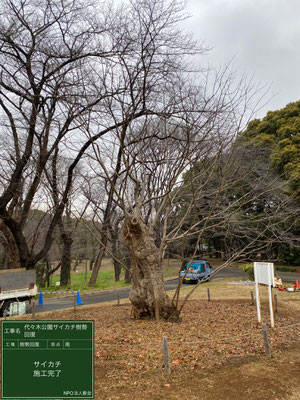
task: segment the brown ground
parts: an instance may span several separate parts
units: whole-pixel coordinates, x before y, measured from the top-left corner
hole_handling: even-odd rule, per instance
[[[211,284],[212,301],[208,302],[205,297],[207,286],[203,286],[187,305],[182,315],[182,321],[177,323],[146,321],[135,321],[130,318],[130,304],[122,303],[119,307],[114,304],[78,307],[75,313],[73,309],[35,315],[37,319],[95,319],[95,398],[101,400],[131,399],[135,400],[154,399],[162,399],[241,400],[293,400],[300,399],[300,294],[277,293],[279,300],[279,311],[276,315],[276,326],[273,330],[267,325],[272,351],[272,359],[266,359],[261,326],[257,323],[256,310],[251,304],[249,293],[254,287],[237,287],[220,281]],[[165,374],[162,345],[162,336],[168,336],[171,364],[171,376]],[[262,293],[263,304],[262,309],[263,320],[268,322],[269,318],[265,293]]]

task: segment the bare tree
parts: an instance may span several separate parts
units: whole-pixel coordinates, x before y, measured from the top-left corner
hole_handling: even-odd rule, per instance
[[[115,195],[124,214],[124,239],[131,255],[132,275],[132,288],[130,297],[133,316],[137,317],[154,316],[155,305],[158,301],[160,315],[165,318],[178,318],[182,308],[178,302],[179,288],[171,301],[164,289],[162,270],[162,262],[167,245],[172,242],[180,243],[191,237],[196,237],[195,252],[202,238],[210,232],[229,230],[240,223],[241,215],[248,215],[251,211],[254,203],[275,189],[275,180],[270,180],[269,168],[262,174],[254,174],[255,156],[250,167],[242,168],[243,162],[240,151],[234,145],[237,134],[241,131],[251,116],[244,111],[250,106],[251,94],[257,90],[246,86],[240,82],[234,88],[232,77],[228,72],[214,75],[214,81],[210,81],[210,75],[204,75],[204,84],[199,86],[186,84],[181,87],[180,111],[171,115],[151,116],[139,122],[129,124],[125,142],[120,140],[121,135],[117,132],[115,138],[122,153],[123,169],[119,172],[117,183],[113,181],[104,158],[100,151],[95,151],[98,162],[115,189]],[[244,233],[247,241],[240,240],[239,248],[223,267],[235,258],[266,246],[267,232],[275,228],[286,203],[285,199],[280,199],[277,204],[273,204],[272,215],[252,215],[252,223],[262,222],[253,229]],[[251,175],[252,183],[243,193],[239,195],[238,185]],[[242,230],[237,230],[233,235],[237,239]],[[109,160],[114,160],[113,149]],[[189,173],[190,179],[184,177]],[[295,208],[291,214],[295,216]]]
[[[93,18],[92,10],[76,1],[64,2],[45,0],[38,3],[34,1],[23,2],[7,0],[1,4],[0,50],[1,77],[0,82],[0,104],[3,120],[1,132],[2,138],[8,137],[10,146],[7,150],[7,155],[2,164],[3,185],[0,200],[0,216],[6,227],[10,230],[19,251],[20,265],[30,268],[47,253],[51,245],[53,230],[62,213],[69,189],[66,187],[64,199],[57,208],[52,219],[44,244],[37,254],[32,254],[24,235],[24,228],[35,196],[38,190],[41,178],[51,155],[62,140],[69,140],[75,133],[78,124],[75,120],[102,99],[101,90],[94,87],[86,78],[92,59],[103,58],[107,61],[113,52],[110,44],[104,43],[101,49],[98,43],[96,33],[103,32],[103,36],[108,30],[107,21]]]
[[[68,201],[64,208],[64,212],[60,217],[58,221],[58,226],[60,241],[62,242],[62,246],[60,266],[60,284],[63,286],[71,284],[72,245],[73,243],[73,236],[80,221],[80,215],[74,218],[75,212],[74,214],[73,205],[79,197],[79,189],[81,186],[82,180],[78,171],[73,174],[72,186],[69,191]],[[57,209],[61,200],[61,194],[65,185],[65,174],[68,170],[69,161],[63,157],[59,157],[59,149],[57,146],[51,158],[51,171],[45,170],[45,175],[47,179],[45,183],[45,191],[49,193],[49,197],[52,198],[53,210]],[[87,202],[83,207],[81,214],[84,214],[85,210],[88,206]]]
[[[27,1],[6,0],[1,3],[0,48],[0,82],[1,138],[7,138],[1,164],[2,192],[0,198],[0,218],[13,237],[19,258],[19,265],[31,269],[38,260],[46,255],[52,243],[54,230],[67,203],[74,170],[91,144],[113,130],[128,126],[133,121],[148,115],[173,112],[175,101],[171,107],[163,103],[159,94],[176,76],[182,65],[179,61],[180,55],[199,51],[193,43],[176,30],[176,24],[182,17],[182,5],[176,1],[166,3],[162,0],[137,1],[116,9],[109,5],[97,7],[96,3],[87,4],[78,0],[67,2],[55,0]],[[42,177],[51,157],[59,145],[74,158],[69,167],[64,189],[54,212],[43,244],[35,252],[29,247],[24,230],[33,202],[37,195]],[[80,132],[82,127],[89,130],[89,136],[85,141]],[[39,202],[48,203],[43,198]]]
[[[119,28],[120,40],[125,48],[130,50],[119,54],[118,60],[119,76],[118,74],[119,84],[127,90],[121,92],[108,102],[107,113],[116,123],[116,130],[120,143],[113,149],[117,161],[109,170],[109,182],[110,186],[107,191],[107,199],[103,212],[102,227],[100,237],[101,245],[94,264],[89,286],[94,286],[108,242],[109,228],[111,224],[110,216],[112,211],[114,192],[116,188],[118,178],[123,169],[122,152],[123,146],[130,131],[133,121],[139,119],[143,121],[149,116],[164,115],[169,117],[180,112],[183,96],[188,96],[188,92],[183,95],[181,88],[185,79],[183,72],[188,70],[184,59],[185,55],[199,54],[207,51],[202,47],[198,47],[188,35],[184,35],[178,28],[178,23],[185,18],[183,11],[183,3],[176,1],[166,2],[162,0],[133,1],[125,19]],[[94,113],[82,129],[91,138],[101,119],[102,114]],[[94,144],[94,151],[99,152],[98,157],[104,158],[107,136],[102,143],[98,141],[97,150]],[[117,127],[117,122],[120,117],[125,123]]]

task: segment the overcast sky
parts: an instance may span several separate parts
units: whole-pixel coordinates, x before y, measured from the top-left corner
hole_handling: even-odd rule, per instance
[[[188,22],[188,29],[193,31],[194,37],[205,41],[206,46],[213,47],[206,59],[211,65],[220,66],[234,57],[234,69],[242,75],[245,71],[250,78],[254,73],[254,79],[262,85],[272,84],[268,97],[270,99],[267,105],[256,115],[261,118],[270,110],[275,110],[283,107],[290,102],[300,100],[300,0],[188,0],[188,12],[193,15]]]

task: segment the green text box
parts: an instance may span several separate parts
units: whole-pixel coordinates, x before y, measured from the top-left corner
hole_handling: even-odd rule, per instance
[[[94,398],[94,321],[1,321],[1,393],[3,399],[10,398],[16,399],[21,398]]]
[[[65,340],[64,347],[66,349],[87,349],[92,347],[92,342],[88,340]]]

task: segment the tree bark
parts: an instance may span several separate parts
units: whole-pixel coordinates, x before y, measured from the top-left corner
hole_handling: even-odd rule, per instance
[[[89,260],[89,270],[92,271],[93,270],[93,266],[95,261],[95,259],[93,258]]]
[[[45,288],[46,284],[45,273],[45,266],[41,263],[39,263],[35,265],[36,273],[36,280],[37,286],[41,288]]]
[[[125,279],[124,277],[125,283],[130,284],[131,282],[131,267],[130,258],[131,257],[127,256],[123,259],[123,261],[125,264],[127,268],[125,270]]]
[[[146,226],[141,219],[132,215],[125,216],[124,231],[124,238],[130,252],[131,264],[132,287],[130,295],[130,299],[132,306],[132,316],[135,318],[155,317],[155,301],[158,301],[159,307],[159,316],[167,320],[177,320],[179,317],[178,311],[165,292],[162,270],[162,257],[161,250],[155,246],[155,240],[153,230]]]
[[[120,281],[120,277],[121,269],[122,269],[121,265],[118,261],[114,259],[113,263],[114,265],[115,279],[116,283],[118,281]]]
[[[89,287],[93,287],[95,284],[97,280],[98,275],[105,252],[105,247],[102,246],[99,250],[97,254],[96,258],[94,262],[92,272],[88,285]]]
[[[13,236],[9,229],[5,225],[1,220],[0,225],[0,229],[4,235],[4,239],[3,244],[6,252],[7,258],[7,268],[12,269],[21,267],[20,260],[19,252]]]
[[[61,235],[63,242],[63,248],[61,260],[60,282],[60,285],[63,286],[69,285],[71,282],[71,273],[70,275],[71,267],[71,251],[73,240],[69,234],[65,233]]]

